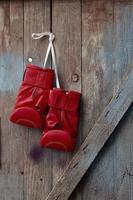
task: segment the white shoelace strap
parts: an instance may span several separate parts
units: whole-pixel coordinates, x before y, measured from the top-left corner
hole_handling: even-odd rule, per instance
[[[59,77],[58,78],[57,67],[55,53],[53,42],[55,38],[55,35],[53,33],[49,32],[45,32],[41,33],[33,33],[32,36],[33,39],[40,39],[45,36],[49,36],[49,43],[46,54],[43,66],[44,66],[45,69],[47,63],[50,52],[51,50],[52,60],[52,65],[55,71],[56,85],[57,88],[60,88]]]

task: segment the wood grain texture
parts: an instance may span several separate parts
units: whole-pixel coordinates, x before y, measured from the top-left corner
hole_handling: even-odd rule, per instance
[[[132,195],[133,186],[132,181],[133,181],[132,176],[132,138],[133,126],[132,128],[133,109],[133,105],[131,105],[110,138],[105,145],[83,178],[77,188],[80,187],[82,193],[83,187],[82,189],[83,185],[84,187],[83,199],[106,199],[119,199],[126,200],[124,199],[132,200],[133,193]],[[87,186],[88,188],[88,194],[87,191]]]
[[[81,92],[81,2],[80,0],[74,1],[75,0],[70,1],[62,0],[64,1],[57,0],[53,0],[52,3],[52,30],[55,35],[56,35],[55,44],[56,53],[58,68],[59,75],[61,83],[61,87],[67,90],[75,90]],[[54,186],[56,182],[57,182],[69,163],[73,155],[74,154],[71,154],[53,151],[53,186]],[[73,199],[81,200],[80,199],[80,191],[77,191],[74,196]],[[81,133],[79,131],[79,139]]]
[[[129,73],[130,75],[132,68],[133,70],[133,52],[132,48],[133,44],[133,37],[132,33],[133,27],[132,20],[131,20],[133,16],[133,2],[129,1],[121,2],[115,0],[114,9],[114,39],[113,43],[114,49],[114,66],[116,70],[115,69],[114,79],[116,83],[117,84],[113,83],[119,87],[119,86],[126,78]],[[132,164],[132,154],[131,150],[133,138],[133,136],[131,133],[131,129],[133,134],[133,130],[131,122],[132,114],[131,116],[132,111],[132,107],[130,107],[130,109],[125,117],[125,119],[118,130],[118,137],[115,141],[111,149],[113,153],[113,148],[114,150],[114,160],[113,158],[114,165],[113,169],[114,173],[114,193],[115,197],[119,200],[129,199],[129,200],[133,198],[132,195],[132,181],[133,181],[131,176],[127,176],[129,171],[129,175],[133,169]]]
[[[52,4],[52,28],[53,34],[54,32],[56,36],[55,43],[56,53],[58,66],[58,70],[60,78],[61,83],[61,87],[67,90],[75,90],[81,92],[81,5],[80,0],[78,1],[67,1],[63,0],[65,1],[53,1]],[[67,164],[72,156],[65,153],[54,152],[53,157],[53,179],[54,183],[57,181],[67,165]],[[75,77],[79,77],[76,79],[75,81]]]
[[[51,192],[46,199],[47,200],[67,200],[70,195],[77,185],[83,176],[94,160],[103,146],[110,136],[129,107],[131,104],[133,100],[133,70],[132,72],[129,76],[127,81],[123,84],[121,88],[105,109],[96,122],[94,126],[88,134],[88,135],[85,140],[76,154],[73,158],[68,167],[64,173]]]
[[[133,174],[132,172],[133,170],[133,166],[132,153],[133,155],[132,146],[133,146],[131,142],[133,138],[133,134],[132,136],[133,130],[132,118],[133,116],[133,105],[132,105],[124,117],[122,121],[118,127],[115,133],[117,134],[116,140],[115,140],[113,145],[115,150],[114,163],[114,197],[118,199],[119,200],[129,199],[129,200],[133,199],[133,192],[132,194],[133,188],[133,182],[132,178]]]
[[[11,199],[18,200],[23,200],[23,177],[21,174],[21,169],[23,172],[23,162],[22,158],[24,157],[24,151],[22,143],[23,139],[23,133],[22,129],[14,125],[9,122],[9,115],[11,111],[15,99],[15,95],[21,80],[21,76],[23,72],[23,1],[12,1],[14,2],[6,1],[1,1],[0,4],[0,106],[1,128],[2,156],[2,160],[0,174],[0,199],[3,200],[7,199],[7,200]]]
[[[46,195],[50,192],[51,188],[52,180],[52,174],[51,155],[51,151],[47,150],[44,150],[44,156],[41,161],[41,162],[34,163],[30,157],[29,158],[29,153],[33,146],[34,145],[38,144],[39,141],[41,136],[42,132],[41,130],[31,129],[25,128],[25,140],[23,146],[24,144],[26,148],[25,151],[25,156],[24,161],[25,165],[24,172],[25,176],[24,181],[24,199],[27,200],[45,199]],[[45,0],[41,0],[43,1],[24,1],[24,61],[25,65],[28,61],[28,58],[32,58],[32,63],[36,64],[39,66],[43,66],[43,64],[45,57],[46,50],[48,43],[48,38],[44,38],[39,40],[33,40],[31,36],[33,32],[38,33],[43,32],[50,31],[50,5],[49,1]]]
[[[113,78],[114,73],[113,66],[113,28],[114,6],[114,0],[109,0],[105,2],[104,0],[98,1],[86,1],[82,0],[82,34],[83,38],[82,55],[82,77],[87,77],[83,79],[83,106],[84,110],[83,115],[83,125],[82,129],[83,133],[83,139],[87,136],[88,132],[93,126],[95,122],[105,107],[113,96],[115,84],[114,85]],[[113,180],[113,172],[112,168],[113,164],[111,161],[112,157],[112,152],[108,151],[108,155],[105,160],[99,159],[100,164],[95,166],[95,173],[89,173],[90,169],[85,176],[85,178],[80,185],[81,189],[81,193],[83,194],[83,199],[98,199],[100,200],[113,198],[112,184]],[[110,176],[106,175],[110,172]],[[107,183],[108,187],[105,187]],[[88,76],[85,75],[88,74]]]
[[[107,92],[104,94],[104,90],[100,92],[103,97],[99,99],[96,103],[96,108],[99,103],[99,109],[95,109],[90,116],[92,116],[92,120],[87,119],[91,122],[95,116],[95,113],[99,113],[100,110],[103,105],[102,101],[107,102],[109,95],[113,96],[125,79],[130,72],[133,67],[132,64],[132,20],[132,16],[133,2],[125,1],[121,2],[116,0],[117,1],[107,1],[104,5],[105,9],[100,9],[108,16],[110,16],[110,20],[106,20],[103,26],[101,30],[104,34],[102,41],[104,48],[104,56],[99,56],[100,60],[106,60],[106,66],[101,68],[105,69],[103,74],[106,74],[108,71],[109,77],[106,81],[105,77],[107,76],[102,76],[105,84],[101,84],[101,88],[105,87]],[[129,165],[131,158],[129,160],[129,156],[125,157],[123,153],[123,160],[121,154],[119,150],[117,152],[117,149],[124,147],[123,139],[117,138],[114,134],[109,141],[110,145],[106,145],[106,146],[100,155],[96,160],[95,163],[85,176],[84,180],[79,185],[83,194],[83,199],[87,199],[91,200],[96,199],[119,199],[118,194],[120,180],[122,179],[122,172],[119,168],[121,164],[124,166]],[[93,10],[93,18],[94,18],[98,7],[103,8],[103,3],[104,2],[100,1],[98,6],[94,1],[93,5],[89,6],[90,10],[94,9]],[[88,20],[90,17],[90,12],[82,12],[84,17],[85,15]],[[128,190],[131,191],[125,183],[125,191],[123,188],[123,193],[128,194]],[[83,26],[87,32],[88,24],[83,19]],[[89,8],[84,4],[85,11]],[[124,154],[130,155],[127,147],[127,152]],[[94,56],[94,62],[96,62],[96,56]],[[128,129],[126,136],[128,141]],[[121,138],[125,138],[125,136],[121,134]],[[100,21],[100,17],[98,17],[97,22]],[[95,29],[95,21],[94,23],[93,29]],[[117,159],[121,156],[121,160]],[[123,199],[125,199],[124,196],[123,194]],[[104,17],[107,19],[109,17]],[[87,37],[87,33],[85,37]],[[91,102],[94,103],[94,101]]]
[[[112,60],[113,46],[112,40],[113,34],[113,2],[112,0],[105,2],[104,0],[96,1],[87,0],[83,0],[82,3],[82,71],[83,105],[83,140],[87,136],[88,132],[92,127],[97,119],[104,108],[109,102],[113,95],[113,86],[112,77],[113,75],[112,68],[113,58]]]

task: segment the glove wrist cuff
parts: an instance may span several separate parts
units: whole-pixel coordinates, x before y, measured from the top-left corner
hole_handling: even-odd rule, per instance
[[[49,106],[64,110],[70,111],[74,111],[74,112],[78,111],[80,102],[81,94],[81,93],[74,91],[68,91],[68,92],[61,89],[54,89],[50,91],[49,100]]]
[[[47,68],[43,68],[33,65],[30,64],[28,65],[27,66],[24,74],[23,83],[34,86],[39,87],[45,89],[51,89],[52,87],[54,76],[54,70],[52,69]]]

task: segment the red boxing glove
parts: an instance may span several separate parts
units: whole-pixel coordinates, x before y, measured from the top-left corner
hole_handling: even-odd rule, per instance
[[[26,68],[24,75],[23,81],[20,87],[17,97],[15,106],[13,111],[10,117],[10,121],[14,122],[15,123],[30,127],[37,128],[43,128],[43,122],[45,117],[48,110],[48,104],[49,92],[52,87],[53,83],[54,75],[54,70],[46,68],[43,68],[29,64]]]
[[[58,150],[67,151],[73,151],[75,147],[76,144],[77,130],[79,122],[79,107],[81,94],[79,92],[71,91],[67,92],[63,90],[59,89],[54,89],[50,91],[49,100],[49,104],[50,108],[48,113],[46,117],[46,121],[45,128],[46,126],[46,131],[44,131],[43,135],[40,141],[41,146],[44,147],[53,148]]]

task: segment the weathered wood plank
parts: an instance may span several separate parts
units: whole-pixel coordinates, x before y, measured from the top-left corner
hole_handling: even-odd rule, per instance
[[[81,133],[83,130],[82,140],[85,138],[103,109],[115,92],[120,86],[124,79],[126,79],[132,68],[132,44],[133,40],[132,35],[132,22],[133,4],[132,0],[99,0],[101,1],[83,0],[82,4],[82,76],[79,63],[81,56],[80,50],[81,40],[81,32],[80,28],[81,18],[80,1],[65,1],[53,0],[53,31],[56,35],[55,45],[57,48],[57,54],[59,66],[59,73],[62,80],[62,86],[69,88],[81,90],[81,77],[82,79],[83,107],[82,120]],[[44,198],[51,189],[65,169],[72,156],[57,152],[53,152],[53,164],[52,161],[51,150],[44,150],[45,154],[42,163],[34,164],[27,156],[33,144],[38,142],[40,136],[39,132],[11,124],[8,120],[9,114],[14,104],[16,94],[22,78],[23,70],[23,1],[1,1],[0,4],[0,116],[2,116],[1,124],[2,148],[2,165],[0,171],[0,200],[6,200],[12,199],[16,200]],[[132,164],[133,163],[132,156],[132,117],[130,116],[127,123],[125,117],[122,123],[124,124],[117,129],[118,137],[111,138],[110,147],[106,147],[105,151],[98,159],[94,166],[93,173],[89,171],[84,183],[82,182],[78,191],[73,194],[73,199],[80,200],[82,195],[84,199],[99,199],[117,198],[118,200],[133,199]],[[24,47],[24,58],[26,63],[28,57],[32,57],[35,64],[42,64],[44,57],[47,40],[35,41],[31,40],[31,33],[49,30],[50,10],[47,2],[40,0],[38,1],[25,1],[24,18],[24,32],[25,36]],[[75,73],[79,75],[79,81],[73,82]],[[62,45],[65,39],[65,46]],[[77,30],[79,31],[77,35],[75,36]],[[114,14],[112,9],[114,5]],[[48,23],[44,20],[48,19]]]
[[[97,1],[87,0],[83,0],[82,3],[82,82],[83,92],[82,90],[83,96],[83,125],[84,123],[83,130],[83,140],[87,136],[88,132],[92,127],[102,111],[109,102],[113,95],[113,82],[112,78],[113,74],[112,68],[113,62],[112,50],[113,52],[113,44],[112,40],[113,34],[113,0],[108,0],[105,4],[104,0]]]
[[[133,100],[133,71],[129,76],[127,81],[123,84],[121,88],[116,95],[105,109],[97,121],[78,151],[72,160],[70,164],[61,178],[55,186],[49,195],[48,194],[47,200],[67,200],[70,195],[89,167],[92,163],[102,147],[103,147],[105,143],[118,124],[121,119],[131,104]]]
[[[114,3],[114,39],[113,43],[114,49],[114,67],[115,71],[114,78],[114,84],[117,87],[125,80],[127,76],[131,71],[133,68],[133,59],[132,55],[133,37],[132,33],[133,27],[132,19],[133,17],[133,1],[125,1],[121,2],[117,0],[115,0]],[[114,151],[114,160],[113,158],[114,167],[113,172],[114,170],[114,193],[115,197],[119,200],[132,199],[132,188],[131,184],[133,181],[130,176],[127,175],[132,172],[133,169],[131,165],[132,161],[131,147],[133,143],[132,144],[133,138],[133,134],[131,134],[132,125],[130,120],[131,116],[128,115],[132,113],[131,112],[132,108],[130,106],[130,110],[125,117],[125,119],[119,128],[118,133],[120,132],[117,137],[115,142],[112,146],[111,150]]]
[[[23,145],[23,130],[9,122],[9,115],[13,107],[15,100],[16,92],[20,83],[22,77],[23,69],[23,1],[0,1],[0,106],[1,128],[2,158],[1,162],[0,179],[0,200],[8,200],[12,199],[17,200],[23,200],[23,175],[21,175],[21,171],[23,171],[23,158],[24,154]]]
[[[52,30],[56,37],[55,42],[55,46],[58,66],[59,76],[61,81],[61,85],[64,89],[81,91],[81,4],[80,0],[76,1],[72,0],[73,1],[65,1],[56,0],[52,1]],[[56,183],[64,171],[73,155],[71,154],[53,151],[53,185]],[[74,199],[80,199],[80,194],[75,194]]]
[[[114,166],[114,186],[115,186],[114,190],[115,194],[114,192],[115,197],[119,200],[123,200],[127,199],[131,200],[132,198],[132,192],[133,188],[132,183],[133,183],[132,176],[132,172],[133,168],[132,163],[132,147],[133,145],[131,141],[133,141],[133,126],[132,122],[133,110],[133,105],[132,105],[124,117],[117,130],[116,129],[116,134],[118,134],[116,140],[114,144],[115,149]]]
[[[82,59],[82,70],[83,106],[83,112],[82,117],[83,123],[82,127],[83,137],[84,140],[100,115],[103,110],[113,96],[113,93],[115,85],[112,78],[114,74],[113,65],[113,32],[114,2],[113,0],[109,0],[105,2],[105,0],[96,1],[88,0],[83,0],[82,3]],[[112,158],[112,152],[108,151],[108,155],[102,164],[102,160],[99,165],[95,165],[95,170],[90,175],[89,171],[80,185],[82,195],[84,200],[88,199],[93,200],[98,198],[100,200],[107,199],[111,199],[113,193],[110,192],[112,188],[113,176],[113,170],[112,169],[113,165],[109,164]],[[104,172],[107,165],[108,167],[107,174],[109,171],[112,176],[107,176]],[[104,187],[105,183],[108,182],[108,187]],[[105,199],[106,193],[107,195]]]
[[[44,156],[41,161],[42,162],[35,163],[30,159],[29,154],[30,150],[33,146],[34,144],[38,144],[39,141],[41,136],[41,132],[40,130],[32,129],[25,128],[25,140],[23,144],[26,148],[25,149],[25,154],[24,161],[25,165],[24,172],[25,176],[24,177],[24,199],[27,200],[45,199],[46,195],[50,192],[52,185],[52,170],[51,155],[51,151],[45,149],[44,152]],[[32,58],[32,63],[42,66],[45,58],[46,49],[48,44],[48,38],[44,38],[40,40],[33,40],[31,36],[33,32],[43,32],[50,31],[50,1],[45,0],[41,0],[37,1],[31,0],[33,1],[24,1],[24,59],[25,65],[28,61],[28,57]]]
[[[91,200],[96,199],[104,200],[109,199],[115,199],[124,200],[126,199],[131,200],[133,196],[132,197],[133,185],[133,178],[132,174],[133,168],[132,150],[133,132],[133,125],[132,121],[133,115],[133,105],[131,105],[126,113],[115,130],[110,138],[89,169],[81,181],[77,188],[80,187],[82,192],[82,188],[81,187],[85,186],[86,188],[88,185],[88,192],[87,194],[87,188],[83,194],[83,199],[87,199]]]
[[[100,86],[102,87],[107,87],[107,91],[100,100],[96,104],[96,108],[100,107],[101,109],[103,99],[106,104],[106,98],[110,95],[114,94],[118,89],[133,67],[132,66],[132,48],[133,44],[132,33],[133,26],[132,24],[133,6],[133,2],[125,1],[113,1],[113,6],[109,5],[109,1],[104,2],[104,10],[102,9],[103,12],[110,15],[110,19],[113,18],[112,20],[108,20],[108,17],[103,27],[104,37],[102,42],[104,46],[105,52],[103,57],[106,61],[105,72],[109,71],[109,79],[108,79],[110,86],[106,82]],[[83,180],[80,185],[83,195],[83,199],[89,199],[90,200],[97,199],[101,200],[106,199],[118,199],[122,197],[118,197],[118,192],[120,188],[120,183],[125,169],[124,168],[125,165],[129,165],[131,158],[129,148],[126,148],[122,156],[119,149],[123,149],[125,145],[124,141],[126,136],[128,141],[128,129],[127,134],[121,131],[120,137],[112,136],[108,144],[104,148],[102,152],[92,167],[88,172]],[[128,196],[131,190],[130,185],[125,182],[123,186],[123,199],[126,195]],[[87,33],[88,24],[83,19],[83,26],[86,24],[85,29]],[[90,17],[89,12],[85,14],[83,11],[83,15]],[[133,143],[131,138],[129,145]],[[90,10],[94,6],[89,6]],[[96,115],[94,111],[92,117]],[[130,195],[128,199],[132,199]],[[96,111],[100,112],[97,108]],[[99,5],[95,5],[96,8]],[[110,11],[112,7],[112,13]],[[100,17],[97,18],[100,20]]]
[[[56,37],[55,42],[55,46],[58,66],[59,76],[61,81],[61,85],[64,89],[81,91],[81,2],[80,0],[74,1],[75,0],[69,1],[52,0],[52,30]],[[54,186],[66,168],[71,159],[73,155],[73,154],[66,153],[53,151],[53,186]],[[74,195],[73,199],[79,200],[81,199],[81,195],[79,189]],[[80,137],[81,131],[80,133],[79,131],[79,139]],[[80,143],[80,140],[78,140],[78,143]]]

